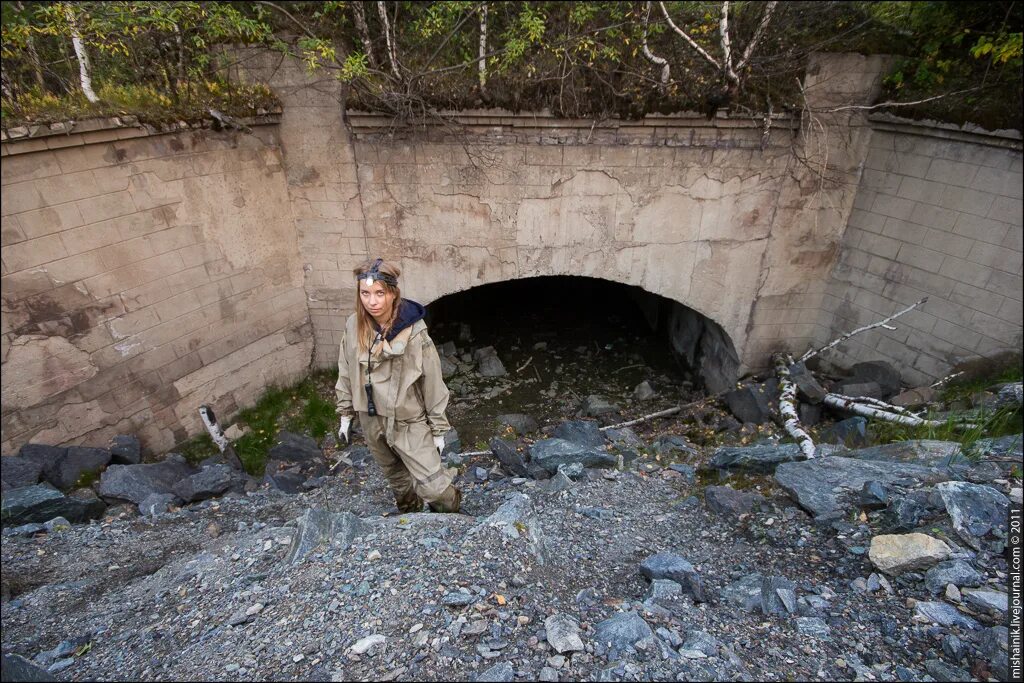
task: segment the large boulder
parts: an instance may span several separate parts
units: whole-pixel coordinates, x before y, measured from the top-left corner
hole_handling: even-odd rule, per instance
[[[805,400],[812,404],[817,404],[822,402],[827,393],[817,380],[806,367],[805,363],[794,363],[790,368],[790,376],[795,385],[800,396]]]
[[[617,463],[617,458],[602,448],[587,446],[558,438],[552,438],[539,441],[530,447],[531,460],[552,474],[557,472],[559,465],[567,465],[578,463],[584,467],[605,468],[615,467]]]
[[[46,669],[39,666],[19,655],[13,654],[2,654],[2,682],[7,683],[8,681],[15,682],[32,683],[57,681],[58,679]]]
[[[708,508],[719,515],[728,516],[738,516],[749,513],[753,510],[754,506],[765,499],[758,493],[739,491],[727,486],[709,486],[704,489],[705,497],[705,502]]]
[[[99,494],[104,498],[141,504],[151,493],[174,493],[174,486],[180,480],[190,476],[196,472],[180,454],[171,453],[163,461],[149,464],[123,465],[110,465],[102,474],[100,479]]]
[[[667,579],[676,582],[688,590],[697,602],[706,602],[707,598],[701,578],[692,564],[677,554],[668,552],[662,552],[648,557],[640,564],[640,569],[643,576],[652,581],[658,579]]]
[[[881,388],[881,398],[887,398],[899,392],[901,388],[901,378],[899,372],[890,364],[884,361],[868,361],[855,364],[851,369],[853,379],[862,382],[874,382]]]
[[[741,421],[747,423],[761,424],[770,420],[773,413],[771,405],[773,398],[777,398],[776,393],[765,383],[748,385],[726,393],[724,399],[731,412]]]
[[[761,445],[738,447],[727,446],[718,448],[714,451],[713,456],[709,463],[700,469],[720,469],[764,473],[772,473],[780,463],[806,460],[806,456],[802,452],[799,445],[795,444]]]
[[[174,485],[172,492],[186,503],[204,500],[221,494],[233,487],[239,488],[244,484],[244,480],[238,471],[226,464],[215,464],[204,467],[198,472],[180,480]]]
[[[291,494],[303,491],[303,485],[308,479],[318,477],[326,473],[327,464],[322,452],[315,440],[310,437],[283,431],[277,435],[275,446],[270,449],[264,471],[264,482],[272,487]]]
[[[630,611],[617,614],[598,623],[595,627],[593,640],[596,644],[612,653],[613,657],[629,650],[639,641],[653,636],[651,628],[637,612]]]
[[[925,575],[925,586],[932,595],[938,595],[944,592],[949,584],[955,585],[959,588],[964,587],[977,587],[984,583],[984,577],[967,562],[960,559],[941,562],[930,568]]]
[[[896,576],[909,571],[924,569],[950,558],[953,550],[943,541],[921,533],[912,533],[900,535],[879,535],[872,538],[869,553],[869,559],[881,571],[892,576]]]
[[[18,455],[36,462],[40,463],[43,473],[66,455],[67,448],[47,445],[43,444],[35,444],[29,443],[23,445],[20,449]]]
[[[65,495],[46,484],[38,484],[33,486],[5,490],[0,497],[0,522],[3,526],[24,524],[34,522],[45,522],[56,517],[62,517],[74,523],[83,522],[97,517],[102,514],[105,507],[100,501],[91,502]]]
[[[3,489],[28,487],[38,483],[43,470],[43,463],[33,459],[21,456],[1,456],[0,461],[0,485]]]
[[[933,467],[946,467],[950,462],[961,454],[961,446],[958,442],[931,440],[910,440],[854,450],[847,455],[858,459],[918,464]]]
[[[605,438],[596,422],[583,420],[565,421],[557,426],[552,433],[553,437],[586,446],[598,448],[604,446]]]
[[[985,538],[1005,539],[1007,532],[1009,499],[1000,492],[990,487],[961,481],[949,481],[941,483],[936,487],[951,518],[957,534],[966,544],[979,551]]]
[[[778,465],[774,479],[798,504],[813,515],[818,522],[831,521],[842,518],[849,510],[857,508],[858,495],[866,482],[875,481],[885,484],[897,484],[932,483],[949,479],[948,474],[940,470],[916,464],[896,462],[855,459],[851,457],[832,456],[800,462],[786,462]]]
[[[371,525],[348,511],[335,513],[315,508],[305,510],[302,516],[298,518],[296,530],[284,561],[290,564],[298,563],[317,548],[324,544],[328,544],[339,550],[345,550],[356,537],[363,536],[369,533]]]
[[[503,426],[511,428],[515,434],[521,436],[536,432],[539,428],[538,422],[531,416],[524,414],[503,414],[497,416],[496,420]]]
[[[43,472],[43,478],[61,490],[67,490],[75,486],[84,477],[94,477],[111,461],[111,453],[106,449],[73,446],[68,448],[64,456],[50,464]]]
[[[268,451],[268,458],[283,462],[298,463],[312,462],[317,463],[322,463],[324,458],[321,450],[313,438],[303,435],[282,431],[277,436],[275,445]]]
[[[141,463],[141,445],[137,437],[130,435],[115,435],[111,441],[109,448],[111,455],[111,462],[114,464],[137,464]]]
[[[522,457],[513,445],[498,438],[492,438],[489,443],[491,451],[501,464],[504,469],[510,474],[517,477],[530,477],[531,473]]]
[[[859,448],[867,445],[868,441],[866,428],[868,420],[861,416],[855,416],[840,421],[823,431],[819,440],[826,443],[839,444],[852,448]]]

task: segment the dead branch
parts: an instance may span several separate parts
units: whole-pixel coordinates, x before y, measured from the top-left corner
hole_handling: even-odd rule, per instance
[[[887,325],[887,323],[917,307],[927,302],[928,296],[924,298],[887,318],[875,323],[858,328],[847,333],[826,345],[816,350],[810,350],[799,359],[800,362],[805,362],[809,359],[840,344],[855,335],[878,327],[886,327],[886,329],[895,329]]]
[[[778,377],[781,391],[779,399],[779,411],[784,420],[784,427],[787,433],[797,440],[805,457],[810,459],[815,457],[815,444],[809,434],[803,429],[796,406],[796,387],[790,376],[790,366],[793,362],[792,358],[782,354],[777,354],[775,358],[776,373]]]
[[[925,419],[904,413],[888,411],[876,406],[878,402],[874,399],[867,401],[862,397],[851,397],[838,394],[828,393],[822,402],[831,407],[848,411],[865,417],[869,417],[911,426],[927,426],[938,427],[946,425],[946,422]],[[977,424],[963,423],[955,426],[962,429],[976,428]],[[894,409],[901,410],[894,406],[890,407]]]
[[[530,365],[533,359],[533,356],[530,356],[526,362],[516,370],[517,373],[520,372],[526,368]]]
[[[823,109],[816,109],[815,112],[820,113],[833,113],[852,110],[861,111],[870,111],[881,108],[914,106],[948,97],[964,94],[981,90],[980,86],[942,94],[910,102],[897,102],[889,101],[871,105],[847,105],[838,107]]]
[[[965,373],[962,371],[958,371],[950,374],[938,380],[929,386],[932,388],[936,388],[949,381]]]
[[[642,46],[643,55],[654,64],[661,67],[660,85],[659,88],[663,93],[667,86],[670,78],[670,66],[667,59],[655,55],[650,51],[647,40],[648,36],[649,18],[651,7],[651,2],[647,1],[643,23]]]

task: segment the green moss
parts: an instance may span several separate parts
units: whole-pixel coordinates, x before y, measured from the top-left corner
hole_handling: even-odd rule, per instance
[[[100,473],[100,469],[82,472],[71,488],[79,488],[90,487],[99,479]]]
[[[196,464],[209,457],[219,454],[219,450],[208,433],[203,433],[186,442],[175,447],[174,451],[180,453],[189,463]]]

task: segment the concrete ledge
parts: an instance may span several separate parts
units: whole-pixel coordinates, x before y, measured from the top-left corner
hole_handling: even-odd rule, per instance
[[[104,117],[81,120],[21,126],[0,130],[0,153],[4,157],[66,147],[89,145],[140,137],[214,128],[215,121],[211,118],[191,123],[180,121],[155,125],[139,121],[135,116]],[[240,124],[251,127],[279,124],[281,112],[268,112],[257,116],[237,119]]]
[[[1024,137],[1020,131],[1008,129],[990,131],[973,124],[967,123],[962,126],[928,119],[922,120],[913,120],[885,113],[870,114],[868,119],[873,129],[922,136],[951,140],[998,147],[1020,151],[1024,148]]]

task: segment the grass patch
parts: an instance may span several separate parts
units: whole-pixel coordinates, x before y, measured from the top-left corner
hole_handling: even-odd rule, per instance
[[[49,123],[109,116],[135,115],[141,121],[155,124],[181,121],[201,121],[209,118],[208,109],[214,108],[234,117],[254,116],[260,111],[277,111],[279,102],[266,85],[249,85],[216,81],[204,81],[178,85],[173,98],[151,86],[142,84],[102,85],[97,91],[98,102],[90,103],[80,91],[57,95],[31,90],[21,94],[15,101],[4,98],[0,112],[5,127],[29,124]]]
[[[176,447],[175,451],[182,455],[190,464],[197,464],[205,459],[219,454],[219,450],[208,433],[203,433],[184,443]]]
[[[958,365],[953,371],[964,373],[950,382],[940,393],[941,399],[947,402],[970,399],[973,395],[1001,383],[1022,381],[1022,357],[1020,353],[1008,352],[989,358],[976,359]]]
[[[974,445],[978,440],[1021,433],[1022,413],[1020,408],[1003,408],[996,410],[981,409],[973,422],[974,427],[962,428],[959,421],[950,416],[937,425],[923,425],[915,427],[882,421],[871,421],[870,426],[874,441],[880,444],[884,444],[902,441],[927,439],[957,442],[961,444],[964,455],[973,461],[979,457],[975,452]],[[928,420],[938,420],[936,415],[927,415]]]

